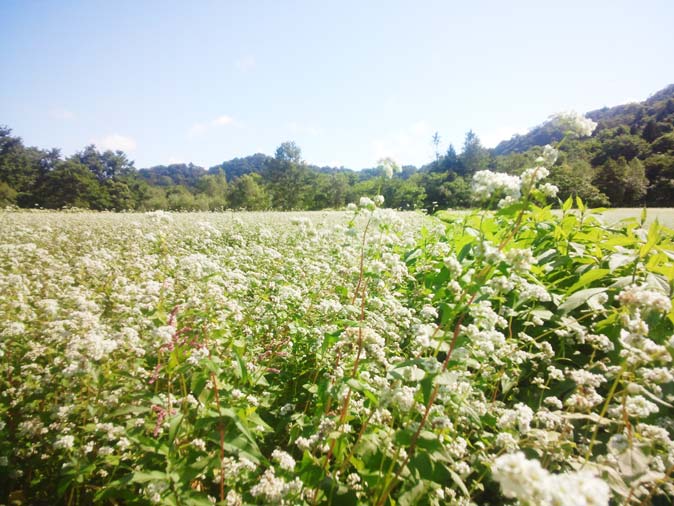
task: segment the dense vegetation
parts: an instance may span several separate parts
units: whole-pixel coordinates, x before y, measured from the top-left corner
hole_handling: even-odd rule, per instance
[[[674,390],[673,231],[633,219],[620,227],[606,227],[579,201],[566,200],[557,216],[544,204],[552,186],[542,180],[549,171],[543,165],[513,176],[480,171],[474,177],[476,197],[485,203],[500,201],[499,211],[445,214],[445,219],[381,208],[383,197],[362,198],[346,212],[292,213],[176,213],[2,212],[0,258],[0,374],[0,503],[16,505],[111,505],[238,506],[258,504],[367,506],[456,505],[589,506],[670,504],[674,493]]]
[[[13,137],[9,128],[0,128],[0,205],[52,208],[77,207],[101,210],[151,210],[155,209],[182,210],[246,209],[313,210],[342,207],[362,195],[384,195],[388,206],[401,209],[424,208],[469,207],[474,204],[469,193],[474,173],[486,169],[513,174],[533,165],[547,143],[555,145],[561,152],[557,163],[551,167],[551,182],[558,186],[561,201],[570,196],[580,196],[591,206],[674,206],[674,84],[644,101],[591,112],[586,115],[597,123],[597,128],[582,135],[567,135],[577,118],[567,115],[558,115],[524,135],[518,135],[490,150],[484,148],[474,132],[468,131],[460,154],[451,144],[446,153],[436,153],[435,160],[420,168],[405,166],[391,178],[383,178],[386,163],[360,171],[342,168],[316,167],[303,162],[299,148],[292,141],[281,144],[273,157],[258,154],[225,162],[208,169],[191,164],[177,164],[137,170],[124,152],[100,152],[92,145],[64,159],[57,148],[47,151],[25,146],[20,138]],[[432,140],[438,146],[440,139],[437,133]]]

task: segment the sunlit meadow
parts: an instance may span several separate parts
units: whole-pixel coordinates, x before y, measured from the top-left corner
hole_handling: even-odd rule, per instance
[[[342,212],[290,213],[173,213],[5,212],[0,215],[0,357],[0,501],[6,504],[331,505],[546,505],[671,504],[674,461],[672,285],[674,281],[674,233],[660,224],[638,219],[608,226],[579,202],[566,201],[559,213],[545,206],[556,190],[544,182],[545,167],[537,167],[507,179],[488,172],[475,174],[475,195],[498,210],[436,217],[384,209],[382,199],[364,199]]]

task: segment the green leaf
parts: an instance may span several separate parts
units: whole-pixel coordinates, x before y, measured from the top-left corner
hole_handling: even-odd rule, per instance
[[[657,243],[660,237],[660,233],[661,227],[657,220],[651,224],[648,232],[646,244],[643,245],[639,252],[639,254],[642,259],[645,258],[652,249]]]
[[[183,420],[183,414],[178,414],[178,415],[171,417],[169,425],[169,444],[172,445],[178,430]]]
[[[565,300],[558,308],[561,312],[565,314],[570,312],[587,302],[589,298],[600,293],[606,292],[609,289],[605,287],[600,287],[596,288],[590,288],[576,292]]]
[[[621,267],[629,264],[635,261],[637,257],[634,255],[630,255],[619,253],[613,253],[609,258],[609,270],[612,272]]]
[[[582,213],[586,208],[583,202],[579,196],[576,196],[576,206]]]
[[[576,283],[569,288],[566,293],[568,295],[574,292],[580,288],[584,287],[604,277],[611,272],[609,269],[591,269],[583,274]]]
[[[466,497],[467,497],[471,496],[465,484],[458,474],[452,470],[450,468],[449,470],[450,474],[452,478],[452,479],[455,483],[461,490]]]
[[[152,481],[168,481],[168,478],[165,472],[161,471],[135,471],[132,476],[131,481],[135,483],[146,483]]]

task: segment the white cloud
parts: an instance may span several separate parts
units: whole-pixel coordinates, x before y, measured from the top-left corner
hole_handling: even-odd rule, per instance
[[[212,125],[215,126],[227,125],[233,123],[233,119],[231,117],[224,115],[222,115],[212,121]]]
[[[168,165],[177,164],[181,164],[186,163],[184,159],[180,157],[178,157],[170,156],[168,159]]]
[[[69,120],[74,119],[75,115],[73,112],[67,109],[59,107],[55,107],[57,108],[52,108],[49,112],[50,117],[54,119],[61,120]]]
[[[241,71],[246,72],[253,70],[256,66],[256,59],[252,56],[248,55],[237,59],[234,63],[236,68]]]
[[[219,126],[233,125],[235,120],[231,117],[226,115],[222,115],[210,121],[206,122],[202,122],[193,124],[188,131],[188,137],[194,137],[199,136],[214,128],[221,127]]]
[[[115,133],[102,138],[91,141],[101,150],[110,150],[114,151],[119,150],[127,152],[133,151],[137,147],[137,143],[133,138]]]
[[[412,164],[419,166],[430,162],[434,158],[432,141],[433,129],[425,121],[420,121],[408,127],[399,130],[386,137],[373,140],[371,144],[371,150],[374,158],[373,162],[381,158],[389,157],[392,158],[401,165]]]

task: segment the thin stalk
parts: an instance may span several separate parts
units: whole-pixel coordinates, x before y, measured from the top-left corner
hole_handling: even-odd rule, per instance
[[[219,444],[220,466],[220,478],[219,487],[220,501],[223,502],[225,497],[224,492],[224,426],[222,420],[221,408],[219,395],[219,391],[217,385],[217,381],[214,373],[211,373],[211,382],[212,382],[218,411],[219,419],[218,427],[220,440]]]

